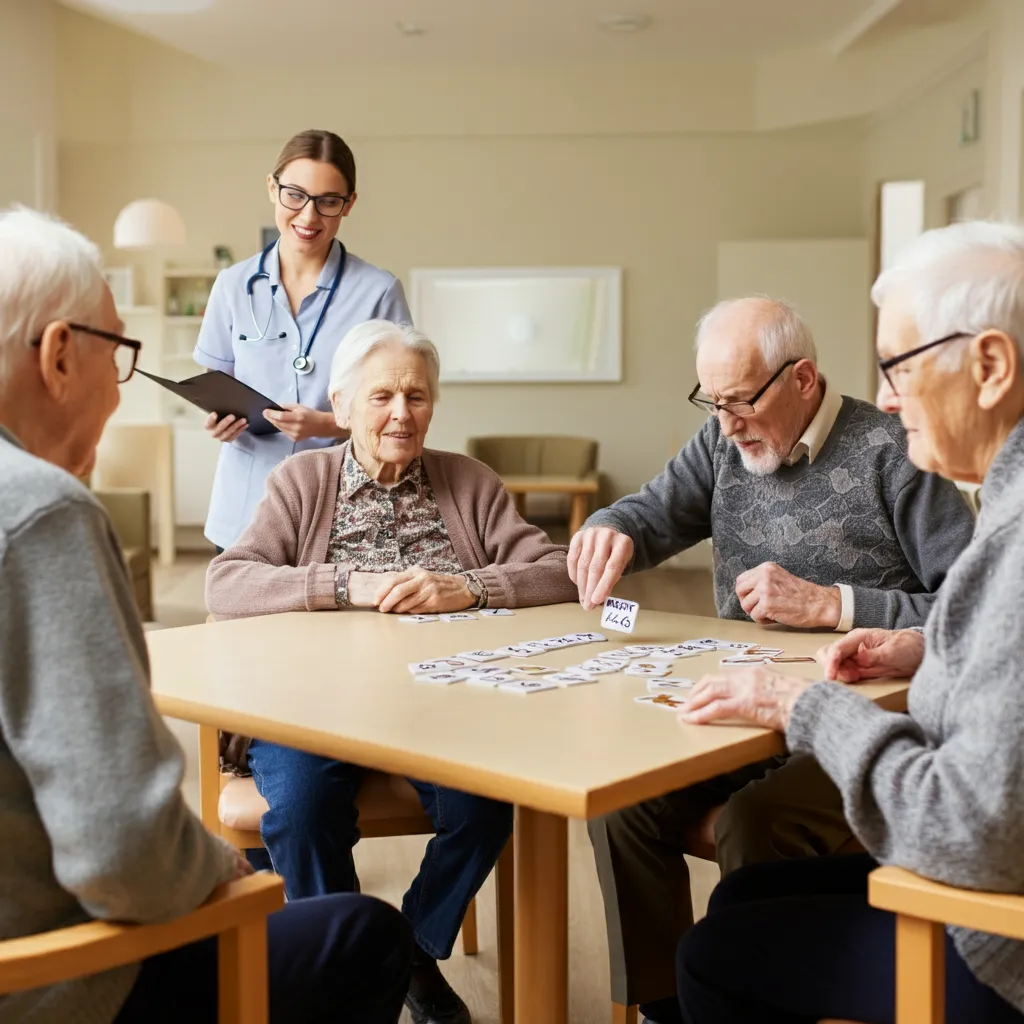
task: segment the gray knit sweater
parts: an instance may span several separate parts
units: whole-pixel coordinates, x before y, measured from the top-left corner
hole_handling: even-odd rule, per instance
[[[1024,705],[1024,671],[1018,651],[1024,630],[1024,532],[1019,521],[1024,504],[1024,425],[1019,424],[995,459],[981,489],[982,509],[974,539],[949,572],[925,628],[926,653],[909,691],[909,716],[883,711],[850,688],[817,682],[796,702],[787,734],[790,750],[812,753],[841,790],[847,820],[862,843],[880,862],[904,867],[941,882],[971,889],[1024,894]],[[976,976],[1024,1013],[1024,943],[958,928],[950,928],[956,947]]]
[[[0,427],[0,901],[0,940],[50,930],[94,918],[138,922],[165,920],[194,909],[216,885],[234,876],[234,851],[207,833],[181,800],[184,755],[157,712],[149,693],[147,648],[108,518],[90,493],[70,475],[28,454]],[[133,965],[35,991],[0,996],[0,1024],[111,1024],[130,990],[139,968]]]
[[[715,599],[720,618],[747,619],[734,592],[738,575],[770,560],[794,575],[822,586],[850,584],[854,597],[854,626],[901,628],[923,623],[949,567],[970,541],[974,525],[972,514],[953,483],[917,470],[907,457],[906,435],[898,419],[863,401],[845,396],[837,420],[813,464],[804,458],[769,475],[757,476],[744,469],[738,448],[723,435],[717,419],[712,418],[667,465],[663,473],[635,493],[590,516],[586,526],[607,525],[632,537],[636,551],[629,571],[645,570],[706,538],[713,538]]]

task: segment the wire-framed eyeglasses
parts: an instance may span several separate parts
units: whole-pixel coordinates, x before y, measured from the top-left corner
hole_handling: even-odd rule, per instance
[[[936,347],[958,339],[972,336],[965,332],[957,332],[924,344],[893,357],[878,360],[878,368],[894,395],[899,395],[899,391],[896,385],[896,376],[890,372],[893,368],[922,353]]]
[[[800,360],[788,360],[781,365],[769,379],[749,400],[720,403],[716,403],[708,396],[700,393],[700,386],[699,381],[687,398],[695,406],[711,415],[717,415],[722,411],[726,411],[735,416],[740,418],[752,416],[755,411],[755,404],[768,390],[787,368],[796,364]]]
[[[139,352],[142,347],[142,342],[111,332],[69,321],[66,325],[72,330],[100,338],[114,344],[113,360],[118,372],[118,383],[125,383],[131,378],[135,370]],[[42,335],[31,343],[34,348],[42,345]]]
[[[316,210],[321,216],[332,218],[340,216],[351,199],[351,195],[342,195],[331,193],[315,196],[296,186],[281,183],[280,179],[275,176],[278,198],[282,206],[289,210],[297,212],[302,210],[309,202],[313,202]]]

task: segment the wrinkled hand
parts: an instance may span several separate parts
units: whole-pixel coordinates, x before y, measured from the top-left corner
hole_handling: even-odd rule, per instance
[[[382,613],[392,612],[404,614],[451,612],[462,610],[473,604],[475,599],[464,576],[431,572],[419,566],[414,566],[408,570],[395,574],[393,579],[385,582],[378,587],[374,603]]]
[[[633,557],[634,545],[630,537],[611,528],[598,526],[584,529],[574,535],[570,544],[567,560],[569,578],[578,586],[580,602],[585,609],[590,610],[602,604],[609,596]]]
[[[226,443],[233,441],[248,427],[248,421],[244,418],[238,419],[230,413],[219,420],[216,413],[209,413],[204,422],[204,427],[215,440]]]
[[[348,581],[348,601],[351,606],[362,608],[373,608],[378,606],[378,593],[393,584],[400,574],[396,572],[378,572],[350,571]]]
[[[328,437],[339,436],[339,431],[333,414],[316,410],[300,404],[290,403],[281,403],[283,412],[269,409],[263,411],[264,417],[284,434],[293,441],[299,441],[314,437]]]
[[[825,627],[834,629],[839,625],[842,606],[839,588],[819,586],[794,576],[773,562],[765,562],[739,576],[736,581],[735,592],[745,613],[755,622],[763,624],[774,622],[794,627]]]
[[[909,630],[863,629],[852,630],[839,640],[823,647],[816,653],[816,659],[822,665],[826,679],[847,683],[871,679],[911,677],[920,665],[925,651],[924,634]]]
[[[766,667],[754,667],[750,669],[738,669],[727,674],[706,675],[699,680],[688,697],[685,710],[679,713],[679,720],[688,724],[704,724],[723,719],[785,732],[794,705],[799,697],[813,682],[780,674]]]

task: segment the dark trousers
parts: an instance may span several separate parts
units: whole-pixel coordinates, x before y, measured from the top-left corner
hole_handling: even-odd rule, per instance
[[[261,820],[261,835],[275,871],[284,877],[288,899],[358,890],[352,849],[360,837],[355,802],[363,771],[357,766],[256,740],[250,744],[248,760],[256,785],[270,807]],[[403,899],[402,911],[412,924],[416,943],[433,958],[449,958],[468,905],[492,870],[512,831],[513,815],[511,805],[410,779],[437,833],[428,842],[420,869]]]
[[[609,944],[612,998],[623,1005],[646,1004],[655,1020],[654,1005],[666,1000],[674,1008],[674,950],[681,936],[693,925],[689,872],[683,854],[687,852],[687,832],[717,806],[725,805],[715,827],[716,853],[723,875],[749,864],[833,854],[852,839],[837,788],[811,756],[799,755],[770,759],[588,822],[603,898]]]
[[[677,950],[677,987],[684,1024],[814,1024],[823,1018],[851,1019],[869,1024],[890,1024],[894,1021],[895,916],[867,904],[867,876],[877,865],[868,855],[858,855],[758,865],[743,869],[724,879],[712,895],[708,915],[683,937]],[[1022,1024],[1024,1016],[974,977],[946,936],[946,992],[948,1024]]]
[[[375,899],[358,895],[339,895],[292,902],[268,918],[268,941],[270,1020],[274,1024],[396,1024],[408,986],[412,948],[411,928],[397,910]],[[114,1024],[216,1024],[218,999],[217,939],[208,939],[143,961],[138,979]]]

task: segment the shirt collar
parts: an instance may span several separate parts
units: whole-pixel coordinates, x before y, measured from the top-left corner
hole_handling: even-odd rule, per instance
[[[24,450],[24,446],[13,432],[0,425],[0,438],[7,441],[17,448]]]
[[[340,492],[346,499],[350,499],[364,487],[370,485],[386,489],[367,474],[354,455],[353,447],[350,441],[346,441],[340,483]],[[421,458],[417,457],[410,464],[395,485],[387,489],[393,491],[399,486],[411,485],[419,494],[427,484]]]
[[[795,465],[805,454],[812,465],[828,438],[838,418],[842,405],[842,394],[831,389],[823,377],[824,391],[819,409],[785,461],[787,465]]]
[[[317,282],[317,289],[329,290],[334,280],[341,257],[341,243],[333,238],[329,254]],[[265,266],[269,279],[269,283],[272,288],[277,288],[281,283],[279,249],[280,242],[278,241],[267,255]]]

